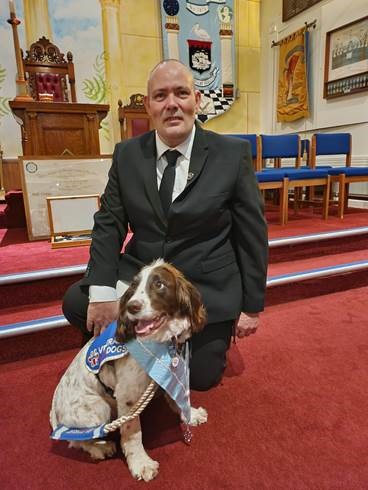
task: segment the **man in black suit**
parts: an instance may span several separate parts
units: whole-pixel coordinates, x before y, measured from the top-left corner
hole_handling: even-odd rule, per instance
[[[221,380],[232,333],[241,338],[255,332],[259,321],[259,312],[263,311],[267,263],[267,229],[263,215],[263,206],[253,169],[249,143],[243,140],[228,137],[204,130],[194,121],[200,102],[200,92],[195,89],[192,74],[182,63],[169,59],[158,64],[152,71],[148,83],[145,105],[156,130],[116,145],[107,185],[101,200],[101,209],[95,216],[89,262],[84,278],[69,289],[64,299],[63,311],[70,323],[97,336],[112,321],[117,318],[118,300],[141,267],[159,256],[172,263],[200,290],[208,315],[208,323],[202,332],[193,337],[190,368],[192,389],[207,390]],[[127,234],[128,225],[134,234],[122,255],[121,248]],[[244,311],[244,321],[239,325],[237,320]]]

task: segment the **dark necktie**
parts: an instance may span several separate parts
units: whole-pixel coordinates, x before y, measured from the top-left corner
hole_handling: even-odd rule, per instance
[[[181,153],[176,150],[166,150],[165,154],[168,164],[164,171],[159,189],[159,193],[162,205],[163,211],[167,217],[170,206],[172,202],[172,197],[175,179],[176,167],[176,162]]]

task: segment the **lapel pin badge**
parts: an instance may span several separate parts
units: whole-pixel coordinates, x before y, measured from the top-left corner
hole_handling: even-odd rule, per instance
[[[189,181],[194,177],[194,173],[190,172],[188,172],[187,180]]]

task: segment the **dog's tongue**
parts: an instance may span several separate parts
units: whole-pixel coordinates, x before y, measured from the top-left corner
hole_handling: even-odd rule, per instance
[[[136,324],[135,329],[137,334],[143,334],[147,333],[154,327],[155,323],[155,321],[151,320],[141,320]]]

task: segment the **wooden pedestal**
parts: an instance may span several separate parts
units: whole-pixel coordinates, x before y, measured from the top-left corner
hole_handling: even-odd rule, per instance
[[[98,131],[102,120],[106,117],[110,105],[95,104],[46,102],[30,101],[20,101],[12,100],[9,104],[17,120],[21,124],[23,155],[61,155],[66,151],[73,155],[94,156],[100,154],[99,135]]]

